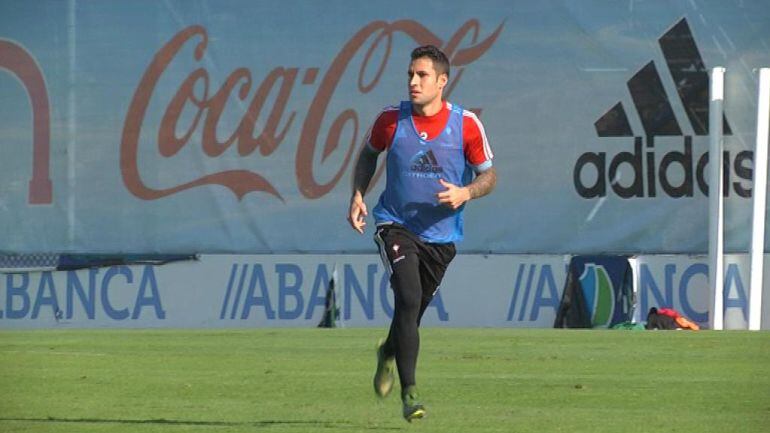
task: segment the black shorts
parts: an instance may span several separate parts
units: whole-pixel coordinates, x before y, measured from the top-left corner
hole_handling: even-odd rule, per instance
[[[393,265],[409,254],[415,254],[419,261],[419,283],[422,289],[422,297],[432,297],[438,289],[448,266],[457,253],[454,243],[433,243],[425,242],[401,225],[393,223],[378,226],[374,238],[377,244],[383,264],[393,273]]]

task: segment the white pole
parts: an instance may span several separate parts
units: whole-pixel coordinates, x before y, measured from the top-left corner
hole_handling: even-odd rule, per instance
[[[724,80],[725,67],[716,67],[711,70],[709,120],[709,134],[710,138],[709,157],[709,278],[711,289],[711,312],[709,320],[711,329],[716,330],[723,330],[723,286],[724,282],[723,269],[724,252],[723,247],[723,227],[724,223],[723,206],[723,156],[722,151]]]
[[[768,169],[768,141],[770,117],[770,68],[761,68],[759,74],[758,109],[756,143],[754,159],[753,206],[752,237],[750,256],[751,264],[750,300],[749,305],[749,330],[759,330],[761,324],[763,280],[763,271],[766,205]]]
[[[68,98],[68,131],[67,150],[68,156],[67,171],[68,187],[67,196],[68,200],[67,211],[68,230],[67,241],[67,246],[72,248],[75,244],[75,234],[76,218],[75,207],[76,187],[76,166],[77,160],[76,156],[77,130],[77,110],[76,87],[77,83],[76,62],[77,57],[76,44],[77,39],[76,0],[69,0],[68,23],[68,45],[69,65]]]

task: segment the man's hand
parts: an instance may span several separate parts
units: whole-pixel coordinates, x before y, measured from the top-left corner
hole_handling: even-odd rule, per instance
[[[363,234],[366,225],[365,218],[368,214],[366,206],[360,193],[355,193],[351,199],[348,220],[352,228],[361,234]]]
[[[471,199],[471,195],[470,190],[466,187],[459,187],[440,178],[439,181],[446,190],[437,194],[437,198],[440,204],[443,204],[448,206],[455,210],[462,206],[467,201]]]

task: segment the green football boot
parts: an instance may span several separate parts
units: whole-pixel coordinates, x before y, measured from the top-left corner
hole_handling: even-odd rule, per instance
[[[377,368],[373,380],[374,390],[377,395],[382,398],[387,397],[392,390],[395,379],[395,357],[386,357],[384,354],[384,348],[385,340],[383,339],[378,342],[376,351],[377,357]]]
[[[411,386],[402,392],[403,416],[406,421],[411,422],[416,419],[422,419],[426,414],[426,409],[418,400],[417,392],[414,386]]]

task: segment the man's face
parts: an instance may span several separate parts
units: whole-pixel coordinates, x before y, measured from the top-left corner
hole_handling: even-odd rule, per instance
[[[442,91],[447,82],[447,74],[438,75],[433,65],[433,61],[428,58],[417,58],[411,62],[408,71],[408,84],[410,100],[413,104],[422,106],[427,105],[432,102],[437,98],[441,99]]]

